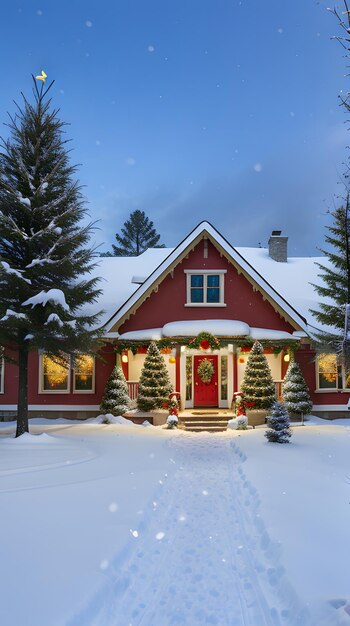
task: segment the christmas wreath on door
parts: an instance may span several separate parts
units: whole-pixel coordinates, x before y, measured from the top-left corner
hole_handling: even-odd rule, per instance
[[[214,366],[211,360],[207,358],[204,358],[200,363],[197,369],[197,373],[204,384],[210,384],[210,383],[215,372]]]

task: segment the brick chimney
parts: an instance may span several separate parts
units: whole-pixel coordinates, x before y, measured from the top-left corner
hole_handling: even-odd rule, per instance
[[[278,262],[287,262],[287,245],[288,237],[281,236],[281,231],[277,230],[273,230],[268,242],[269,256],[274,260]]]

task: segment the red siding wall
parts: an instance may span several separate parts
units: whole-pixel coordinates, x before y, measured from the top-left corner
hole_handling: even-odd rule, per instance
[[[107,380],[115,364],[115,353],[112,346],[106,345],[100,352],[102,359],[96,358],[95,363],[95,393],[39,393],[39,357],[38,353],[31,352],[29,355],[29,365],[28,369],[30,382],[28,392],[28,403],[52,406],[61,404],[72,405],[95,405],[100,404]],[[0,395],[0,411],[2,404],[17,404],[18,378],[18,369],[16,365],[11,363],[5,362],[4,393]],[[71,380],[71,390],[72,388],[72,378]]]
[[[251,285],[219,252],[212,244],[208,241],[208,258],[203,257],[204,243],[202,240],[189,255],[174,269],[173,278],[169,274],[159,286],[157,293],[153,293],[123,325],[117,330],[121,333],[155,327],[161,327],[168,322],[181,320],[202,319],[230,319],[243,321],[251,326],[264,328],[275,329],[291,332],[295,329],[276,312],[269,302],[265,301],[260,293],[254,291]],[[226,307],[185,307],[186,299],[186,280],[185,269],[223,269],[227,270],[225,277],[225,299]]]
[[[306,345],[296,352],[295,357],[301,368],[306,382],[309,388],[312,402],[316,405],[343,405],[347,403],[350,396],[349,392],[337,391],[316,391],[316,379],[315,352]]]

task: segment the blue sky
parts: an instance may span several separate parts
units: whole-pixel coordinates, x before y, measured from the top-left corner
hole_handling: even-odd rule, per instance
[[[43,69],[55,83],[51,94],[62,118],[71,124],[66,130],[73,143],[72,161],[82,163],[79,172],[92,218],[100,220],[94,239],[106,250],[132,210],[142,209],[153,219],[165,245],[176,245],[201,219],[209,220],[236,246],[265,244],[272,229],[280,228],[288,236],[291,255],[313,255],[323,242],[328,208],[333,208],[335,195],[341,193],[340,183],[349,135],[338,99],[339,91],[348,89],[341,47],[329,38],[338,31],[336,20],[327,10],[325,0],[267,0],[93,0],[27,1],[1,0],[0,70],[1,74],[0,122],[6,121],[6,113],[14,111],[13,99],[20,101],[20,92],[31,94],[31,75]]]

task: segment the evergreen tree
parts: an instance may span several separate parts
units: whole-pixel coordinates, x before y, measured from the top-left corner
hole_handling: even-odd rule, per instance
[[[115,416],[123,415],[128,410],[130,405],[130,401],[127,384],[121,367],[115,366],[108,380],[103,398],[101,403],[100,408],[102,414],[111,414]]]
[[[319,344],[319,350],[325,352],[335,352],[348,361],[350,349],[349,343],[350,291],[350,199],[348,194],[345,204],[331,212],[333,223],[327,227],[330,234],[326,235],[325,240],[331,246],[329,250],[320,249],[331,262],[328,266],[318,263],[321,271],[319,275],[322,280],[322,285],[313,285],[318,295],[328,300],[320,302],[318,310],[311,311],[319,323],[326,328],[315,335]]]
[[[82,312],[83,306],[96,300],[100,292],[97,288],[98,278],[91,279],[87,276],[95,266],[93,250],[86,247],[90,237],[92,226],[78,224],[86,215],[80,188],[74,177],[76,167],[70,165],[63,131],[64,123],[59,120],[57,111],[51,108],[51,100],[45,97],[49,89],[38,89],[34,80],[34,100],[32,104],[24,98],[23,105],[9,121],[10,137],[2,141],[0,152],[0,345],[17,349],[19,371],[17,437],[28,430],[27,372],[29,351],[39,349],[66,361],[68,355],[91,352],[97,334],[90,329],[98,322],[98,315],[89,315]]]
[[[310,394],[299,365],[295,361],[291,361],[288,368],[283,384],[283,397],[285,405],[289,414],[305,415],[310,413],[312,409],[312,403],[310,399]]]
[[[262,345],[257,340],[253,346],[248,358],[247,364],[241,386],[241,390],[244,394],[244,402],[247,409],[251,404],[253,409],[269,409],[275,400],[275,386],[267,360],[264,354]]]
[[[278,402],[274,402],[271,413],[267,418],[267,424],[269,428],[265,433],[265,437],[271,442],[284,443],[288,443],[291,436],[289,416],[285,407],[282,403]]]
[[[141,254],[147,249],[152,247],[156,247],[160,248],[165,247],[164,244],[159,244],[160,236],[157,232],[152,221],[146,216],[144,211],[136,210],[131,213],[129,218],[121,229],[121,236],[117,233],[115,236],[119,245],[112,244],[113,252],[114,256],[137,256]]]
[[[149,411],[153,409],[160,408],[164,403],[168,403],[168,397],[172,390],[172,387],[164,359],[156,345],[153,341],[149,346],[139,381],[137,404],[138,409],[145,411]]]

